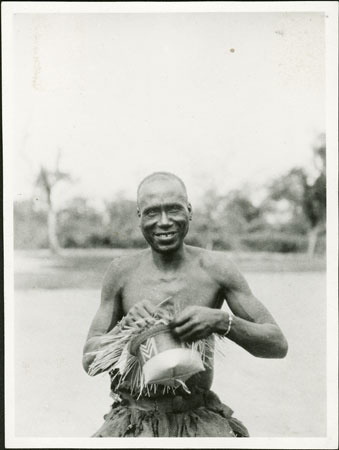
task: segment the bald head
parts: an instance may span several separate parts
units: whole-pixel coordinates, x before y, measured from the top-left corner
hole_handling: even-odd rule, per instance
[[[137,194],[137,201],[138,205],[139,205],[142,192],[144,188],[148,187],[152,184],[156,185],[157,183],[162,181],[167,182],[171,182],[177,185],[185,199],[187,202],[187,192],[186,187],[183,181],[176,175],[172,173],[168,172],[154,172],[143,179],[140,183],[138,187]]]

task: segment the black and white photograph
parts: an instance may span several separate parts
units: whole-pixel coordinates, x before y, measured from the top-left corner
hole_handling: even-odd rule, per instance
[[[316,2],[78,2],[2,2],[5,314],[5,448],[337,448],[337,361],[337,277],[338,231],[337,161],[338,3]]]

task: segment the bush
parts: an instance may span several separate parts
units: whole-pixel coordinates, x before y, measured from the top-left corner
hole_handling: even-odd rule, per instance
[[[45,211],[39,211],[35,210],[35,206],[33,200],[26,200],[14,203],[14,249],[25,249],[48,248],[47,219],[47,215]]]
[[[299,252],[305,252],[307,249],[307,239],[305,236],[288,234],[282,233],[254,233],[245,236],[241,238],[241,242],[248,250],[255,251],[278,252],[282,253]]]

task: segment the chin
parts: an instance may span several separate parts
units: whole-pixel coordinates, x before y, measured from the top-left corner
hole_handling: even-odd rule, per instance
[[[153,243],[153,245],[151,245],[152,249],[156,251],[158,253],[166,254],[167,253],[171,253],[177,251],[180,247],[180,242],[175,242],[175,243],[168,245],[159,246],[159,245]]]
[[[162,254],[175,252],[176,251],[181,247],[177,245],[174,245],[172,246],[161,247],[157,246],[152,246],[152,249],[156,251],[158,253],[162,253]]]

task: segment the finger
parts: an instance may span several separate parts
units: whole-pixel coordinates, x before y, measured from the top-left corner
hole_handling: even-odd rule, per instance
[[[198,339],[194,330],[188,330],[187,332],[183,334],[179,337],[182,342],[193,342],[193,341]]]
[[[205,337],[205,334],[203,330],[197,329],[191,329],[181,335],[180,336],[180,340],[183,341],[188,342],[192,342],[201,339]]]
[[[171,326],[174,327],[180,326],[182,325],[192,318],[192,311],[189,309],[185,309],[178,317],[174,318],[171,322]]]
[[[135,325],[139,327],[140,328],[144,328],[146,324],[146,320],[148,319],[144,320],[146,319],[138,319],[135,323]]]
[[[130,311],[126,317],[126,322],[128,325],[132,325],[136,322],[141,319],[145,319],[149,317],[149,315],[145,310],[138,308],[134,308],[134,309]]]
[[[155,305],[152,305],[154,304],[148,301],[144,303],[142,304],[144,305],[142,305],[145,311],[147,311],[148,315],[153,315],[153,313],[154,313],[156,309]]]
[[[148,307],[143,304],[138,304],[135,310],[135,314],[137,318],[146,318],[151,316],[153,314],[149,311],[152,309]]]
[[[154,319],[153,321],[152,317],[147,317],[145,320],[146,325],[154,324]]]
[[[174,334],[180,337],[185,334],[189,332],[193,329],[195,325],[191,322],[187,322],[180,326],[176,326],[173,330]]]
[[[133,316],[126,316],[126,318],[125,325],[130,327],[134,325],[137,320],[138,319]]]

